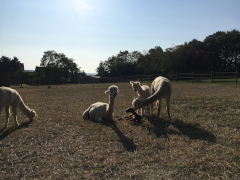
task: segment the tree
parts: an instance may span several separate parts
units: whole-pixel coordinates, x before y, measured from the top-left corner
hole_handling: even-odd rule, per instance
[[[81,72],[80,68],[78,68],[78,66],[74,61],[74,59],[70,58],[68,58],[65,54],[61,53],[57,53],[56,51],[52,50],[53,51],[48,51],[44,52],[44,54],[41,60],[40,66],[43,67],[44,67],[44,72],[46,79],[50,79],[50,84],[53,79],[60,81],[75,83],[83,82],[84,81],[80,78],[85,78],[86,76],[85,71]]]
[[[24,70],[22,67],[17,70],[19,71],[16,71],[15,76],[18,76],[20,79],[20,83],[22,89],[23,80],[26,79],[27,79],[28,75],[28,73],[24,71]]]

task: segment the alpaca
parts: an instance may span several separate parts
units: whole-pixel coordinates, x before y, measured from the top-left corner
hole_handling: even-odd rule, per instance
[[[161,108],[161,99],[164,98],[167,100],[167,110],[169,119],[171,119],[170,112],[170,101],[172,90],[170,80],[164,77],[160,76],[156,78],[155,79],[151,85],[151,93],[152,95],[146,99],[142,99],[139,97],[133,100],[132,105],[133,105],[133,109],[136,110],[144,106],[151,104],[151,115],[153,115],[153,102],[157,101],[156,105],[158,109],[156,119],[158,119],[160,114]]]
[[[137,122],[137,121],[141,121],[143,118],[143,117],[135,112],[133,108],[129,107],[126,111],[126,113],[129,112],[131,112],[131,114],[127,116],[119,118],[118,120],[123,120],[124,119],[125,120]]]
[[[0,114],[4,107],[5,107],[6,117],[5,128],[9,127],[8,126],[10,114],[10,106],[12,106],[13,115],[16,126],[20,125],[19,124],[17,120],[17,108],[18,108],[28,117],[31,122],[36,115],[36,112],[25,105],[21,97],[17,91],[13,89],[6,87],[0,87]]]
[[[133,121],[141,121],[143,118],[141,115],[137,114],[133,108],[129,107],[126,111],[126,113],[129,112],[131,112],[133,116],[132,117]]]
[[[90,118],[91,120],[95,120],[99,122],[101,122],[104,120],[113,120],[113,110],[115,98],[119,92],[119,90],[117,86],[113,85],[111,85],[105,93],[109,93],[109,104],[101,102],[98,102],[91,105],[90,106],[82,115],[84,120],[86,120]]]
[[[132,84],[133,91],[138,93],[138,97],[139,96],[142,98],[140,99],[145,99],[149,97],[150,95],[150,90],[149,86],[145,85],[143,85],[141,86],[139,82],[136,82],[130,81],[131,86]],[[142,108],[141,109],[141,115],[143,115],[143,111],[145,111],[146,114],[147,112],[149,116],[150,114],[150,105],[148,105]],[[137,111],[138,113],[138,110]]]

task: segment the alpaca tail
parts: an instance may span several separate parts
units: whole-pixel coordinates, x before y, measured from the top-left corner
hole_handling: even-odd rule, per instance
[[[89,112],[92,106],[90,106],[82,115],[83,119],[86,120],[90,119],[90,117]]]

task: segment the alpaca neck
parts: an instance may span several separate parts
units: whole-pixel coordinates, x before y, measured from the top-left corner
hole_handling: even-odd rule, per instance
[[[141,107],[143,107],[153,103],[154,102],[158,99],[159,99],[160,95],[161,96],[159,92],[157,92],[151,96],[150,97],[146,99],[142,99],[140,100],[141,104]]]
[[[108,113],[111,114],[113,113],[114,103],[115,98],[110,96],[109,98],[109,102]]]
[[[21,104],[18,105],[18,107],[22,113],[23,113],[27,116],[30,114],[31,110],[25,105],[23,101],[19,103]]]
[[[134,111],[131,113],[136,116],[138,114]]]
[[[144,94],[144,92],[140,84],[139,85],[139,86],[137,90],[141,98]]]

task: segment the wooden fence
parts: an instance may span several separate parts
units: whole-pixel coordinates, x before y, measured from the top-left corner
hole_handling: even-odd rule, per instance
[[[127,76],[117,77],[101,77],[100,80],[101,83],[116,83],[121,82],[138,81],[142,82],[143,81],[153,81],[156,77],[161,76],[167,77],[169,80],[174,81],[177,83],[179,81],[187,81],[192,83],[196,82],[207,83],[216,83],[220,82],[225,83],[235,83],[237,86],[238,81],[238,77],[240,77],[240,75],[238,71],[232,72],[215,72],[211,71],[210,73],[201,74],[189,73],[184,73],[166,74],[162,74],[142,75]]]
[[[130,76],[114,77],[104,77],[95,76],[96,78],[97,77],[97,81],[89,81],[86,79],[87,84],[88,83],[117,83],[121,82],[138,81],[142,82],[143,81],[153,81],[156,77],[161,76],[167,77],[169,80],[177,82],[182,81],[193,83],[199,82],[202,83],[233,83],[237,85],[238,81],[238,78],[240,78],[240,74],[236,71],[234,72],[212,72],[203,74],[187,73],[164,74],[139,75]],[[30,81],[28,79],[24,79],[21,81],[25,84],[34,85],[49,85],[58,84],[58,85],[62,84],[66,84],[67,83],[59,80],[53,80],[43,81],[39,80],[38,82]],[[1,75],[0,73],[0,80],[2,79],[6,80],[7,78]],[[11,83],[14,84],[19,84],[19,82],[17,83]],[[91,76],[91,78],[94,78],[94,76]],[[1,82],[0,85],[1,87]]]

